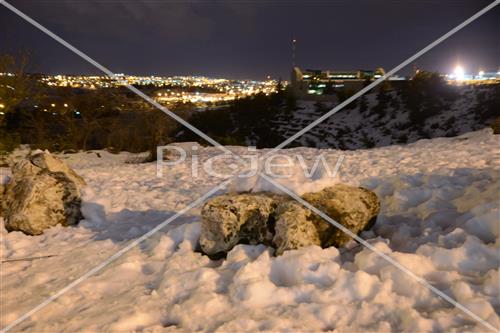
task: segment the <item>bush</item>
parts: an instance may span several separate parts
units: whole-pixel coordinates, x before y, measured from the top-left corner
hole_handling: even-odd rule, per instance
[[[402,85],[401,92],[402,98],[405,106],[409,111],[409,117],[413,127],[419,127],[423,125],[429,117],[436,115],[442,110],[449,108],[449,104],[458,97],[456,89],[446,83],[442,77],[437,73],[433,73],[422,71],[411,80]]]

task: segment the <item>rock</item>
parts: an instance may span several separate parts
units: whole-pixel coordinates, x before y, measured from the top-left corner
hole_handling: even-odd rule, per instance
[[[31,156],[30,161],[33,165],[39,168],[39,169],[46,170],[51,173],[62,173],[68,179],[72,181],[76,184],[80,186],[86,185],[85,181],[78,175],[66,164],[49,153],[39,153]]]
[[[369,190],[359,187],[354,187],[342,184],[337,185],[323,189],[322,191],[303,194],[303,199],[357,235],[362,231],[371,228],[375,222],[380,209],[380,203],[375,193]],[[326,247],[333,246],[338,247],[343,245],[352,238],[351,237],[316,214],[312,214],[312,220],[321,238],[321,246]]]
[[[209,200],[202,209],[202,223],[200,243],[203,252],[209,255],[218,255],[226,252],[239,243],[254,244],[261,243],[275,247],[278,256],[287,250],[313,245],[324,247],[334,246],[338,247],[343,245],[352,238],[296,201],[287,197],[268,193],[226,194]],[[356,234],[368,229],[374,224],[381,205],[376,195],[367,189],[339,184],[317,192],[304,194],[302,198]]]
[[[277,196],[270,194],[255,194],[248,193],[244,194],[227,194],[216,197],[206,202],[202,209],[202,223],[200,240],[200,244],[203,252],[209,255],[216,255],[227,252],[239,243],[252,244],[256,244],[261,243],[270,245],[274,234],[274,221],[271,217],[277,205]]]
[[[41,173],[41,168],[40,168],[35,165],[28,159],[23,159],[13,165],[11,169],[12,173],[12,178],[15,180],[20,180],[26,177],[31,177],[37,175],[40,171]]]
[[[84,180],[63,162],[49,153],[41,152],[20,161],[12,167],[12,178],[6,187],[3,200],[5,202],[3,214],[5,222],[5,226],[8,231],[21,231],[29,235],[35,235],[42,234],[45,229],[60,224],[65,226],[77,224],[82,217],[80,210],[81,202],[81,189],[85,184]]]
[[[296,201],[288,201],[280,203],[275,212],[276,225],[275,228],[275,234],[273,238],[273,242],[277,255],[282,254],[285,250],[296,249],[306,246],[315,245],[321,246],[320,236],[319,235],[315,225],[312,221],[312,212],[304,207]]]

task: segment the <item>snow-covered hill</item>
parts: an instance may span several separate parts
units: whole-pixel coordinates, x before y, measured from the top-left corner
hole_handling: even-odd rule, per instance
[[[414,120],[408,107],[403,94],[398,90],[394,90],[387,93],[385,102],[380,100],[378,93],[367,94],[353,104],[332,116],[299,138],[294,144],[300,146],[324,148],[356,149],[386,146],[391,144],[410,143],[425,138],[450,137],[487,127],[494,117],[500,117],[499,86],[466,86],[456,89],[456,96],[448,100],[441,98],[435,112],[431,111],[424,115],[424,120],[420,123]],[[281,114],[272,122],[271,127],[284,138],[291,136],[333,108],[334,104],[305,101],[299,101],[295,111]],[[496,112],[489,109],[492,103],[496,103]]]
[[[289,252],[275,258],[265,246],[236,246],[225,260],[213,261],[196,251],[200,228],[199,207],[183,217],[35,314],[14,329],[33,332],[116,332],[215,331],[219,332],[294,331],[378,332],[399,331],[425,332],[462,331],[485,332],[486,328],[446,302],[367,249],[352,243],[349,249],[311,247]],[[423,140],[407,145],[348,151],[296,148],[282,151],[287,154],[302,154],[309,163],[321,152],[334,160],[341,154],[346,154],[338,179],[325,180],[324,184],[340,181],[373,189],[380,197],[382,210],[374,229],[361,235],[368,241],[496,327],[500,327],[499,253],[500,244],[498,195],[500,187],[500,137],[486,129],[457,137]],[[54,255],[45,259],[3,262],[1,271],[2,328],[182,208],[220,182],[217,178],[192,179],[189,162],[165,168],[163,178],[156,178],[156,164],[130,164],[131,154],[113,155],[102,151],[94,153],[81,153],[61,156],[88,181],[83,208],[85,220],[75,227],[56,227],[40,236],[32,237],[0,228],[2,260],[39,256]],[[358,119],[355,110],[336,117],[337,122],[361,123],[370,129],[377,120]],[[200,162],[219,152],[214,148],[202,148],[200,152]],[[299,191],[308,186],[295,177],[285,183]],[[244,147],[231,147],[235,152],[244,153]]]

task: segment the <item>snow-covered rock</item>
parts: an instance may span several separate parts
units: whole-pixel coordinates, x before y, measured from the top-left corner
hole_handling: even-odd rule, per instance
[[[82,216],[80,211],[81,201],[81,189],[85,184],[84,180],[63,162],[49,153],[40,152],[16,163],[12,169],[12,179],[7,185],[3,199],[4,207],[5,228],[9,231],[20,231],[29,235],[41,235],[45,229],[60,224],[65,226],[77,224]]]
[[[41,169],[53,174],[57,173],[63,174],[66,178],[74,183],[79,186],[83,186],[86,184],[82,177],[81,177],[65,163],[51,154],[47,152],[43,152],[32,155],[30,158],[30,162],[35,166]]]
[[[352,238],[298,203],[285,196],[264,192],[260,193],[226,194],[216,197],[208,201],[202,209],[202,225],[200,243],[202,250],[209,255],[216,255],[224,253],[230,250],[238,243],[273,245],[277,250],[277,254],[281,254],[285,251],[311,245],[326,247],[343,245]],[[331,217],[354,233],[357,234],[373,225],[380,209],[380,204],[376,194],[366,189],[342,184],[337,184],[317,192],[304,194],[303,198],[326,213]]]

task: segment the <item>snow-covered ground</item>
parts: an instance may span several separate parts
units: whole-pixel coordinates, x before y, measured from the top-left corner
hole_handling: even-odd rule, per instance
[[[198,207],[35,314],[14,329],[33,332],[120,332],[207,331],[230,332],[261,331],[334,332],[397,331],[426,332],[483,332],[487,329],[425,288],[369,250],[351,243],[349,249],[308,247],[275,258],[267,247],[242,245],[235,247],[225,260],[213,261],[196,250],[200,227]],[[361,235],[368,241],[496,327],[500,329],[499,266],[500,259],[499,204],[500,138],[487,129],[458,137],[424,140],[408,145],[347,152],[301,148],[286,150],[287,155],[301,154],[311,163],[319,153],[325,153],[334,162],[342,153],[346,156],[338,178],[306,185],[296,177],[285,183],[300,192],[337,181],[364,186],[375,191],[381,199],[382,210],[374,229]],[[206,192],[222,180],[213,177],[191,178],[189,162],[165,168],[163,178],[156,177],[156,164],[126,164],[134,155],[126,154],[114,155],[102,151],[94,153],[81,153],[61,156],[88,182],[83,205],[85,220],[75,227],[56,227],[40,236],[30,237],[17,232],[8,233],[0,227],[2,260],[49,255],[54,256],[36,260],[3,262],[1,266],[2,327],[8,324]],[[203,148],[200,153],[200,161],[217,153],[216,148]],[[232,147],[237,153],[244,153],[244,148]]]
[[[379,114],[375,109],[378,103],[377,93],[368,93],[363,96],[365,109],[361,108],[359,99],[352,109],[347,108],[340,112],[335,114],[316,126],[296,140],[297,145],[309,147],[326,148],[358,149],[362,148],[381,147],[394,144],[414,142],[422,138],[451,137],[488,127],[492,120],[480,119],[480,106],[486,105],[486,101],[493,100],[498,94],[498,88],[494,86],[484,86],[474,87],[459,87],[455,100],[442,102],[446,105],[428,116],[422,124],[416,125],[411,119],[410,112],[406,106],[403,97],[396,91],[392,91],[387,94],[390,99],[383,108],[383,113]],[[284,138],[288,138],[334,107],[332,103],[321,103],[323,109],[318,109],[317,102],[300,100],[297,104],[298,109],[289,114],[283,114],[273,121],[271,127]]]

